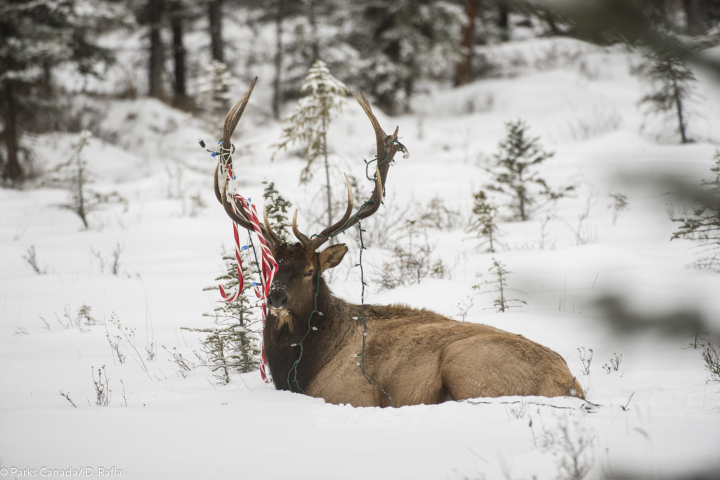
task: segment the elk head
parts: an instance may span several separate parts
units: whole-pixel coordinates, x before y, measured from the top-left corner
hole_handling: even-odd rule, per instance
[[[347,208],[342,218],[319,233],[310,237],[299,231],[297,224],[297,210],[293,216],[292,231],[299,243],[284,243],[272,229],[265,210],[262,232],[279,266],[270,290],[268,305],[270,313],[278,318],[278,328],[286,326],[292,332],[293,320],[298,317],[307,319],[315,307],[314,303],[318,289],[327,288],[321,278],[322,272],[335,267],[341,262],[348,248],[343,244],[332,245],[318,253],[318,249],[330,239],[377,212],[382,202],[383,190],[391,163],[398,150],[406,151],[397,141],[398,128],[392,135],[387,135],[380,126],[362,90],[359,95],[353,91],[353,95],[368,117],[374,129],[377,148],[377,158],[374,189],[369,199],[353,215],[354,205],[352,192],[348,179],[345,175],[348,199]],[[253,231],[252,224],[244,215],[232,195],[228,193],[224,175],[218,175],[222,164],[234,171],[231,153],[231,137],[247,104],[257,79],[257,77],[246,92],[227,114],[223,131],[221,161],[216,168],[214,189],[217,198],[230,218],[241,227]]]

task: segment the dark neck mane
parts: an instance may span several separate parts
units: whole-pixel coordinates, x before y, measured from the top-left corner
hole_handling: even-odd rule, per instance
[[[264,340],[266,356],[275,387],[280,390],[288,390],[296,392],[304,391],[309,383],[326,363],[354,332],[355,328],[352,318],[354,306],[334,296],[321,277],[317,299],[317,310],[323,314],[314,313],[311,319],[312,305],[307,311],[291,313],[292,321],[282,326],[275,315],[268,315],[265,328]],[[303,351],[296,370],[292,367]]]

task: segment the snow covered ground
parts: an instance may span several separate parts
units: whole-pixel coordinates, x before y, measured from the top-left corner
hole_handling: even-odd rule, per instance
[[[232,245],[231,225],[211,191],[214,160],[196,144],[198,136],[212,143],[218,134],[200,121],[154,100],[76,100],[77,113],[96,134],[85,153],[99,191],[119,191],[129,202],[91,215],[87,232],[75,214],[53,207],[65,201],[67,193],[57,189],[0,190],[0,474],[10,477],[118,474],[131,479],[261,478],[398,479],[562,478],[574,459],[591,470],[586,478],[605,478],[631,471],[646,478],[672,478],[720,468],[720,383],[707,383],[700,349],[688,348],[693,330],[666,336],[652,329],[629,334],[612,330],[595,303],[603,294],[622,295],[633,311],[659,317],[684,308],[696,308],[713,328],[703,339],[720,334],[720,275],[686,268],[695,256],[692,242],[668,239],[676,228],[668,218],[664,193],[647,176],[664,174],[694,182],[710,176],[711,159],[720,141],[720,85],[702,77],[690,119],[692,144],[677,145],[669,125],[645,119],[635,106],[646,88],[629,70],[641,60],[636,55],[570,41],[534,40],[496,47],[497,61],[523,56],[527,62],[510,78],[482,81],[454,90],[433,89],[416,100],[416,114],[391,118],[376,112],[386,131],[397,125],[411,158],[398,158],[389,175],[387,205],[377,217],[397,215],[405,205],[438,197],[467,220],[474,193],[490,179],[482,167],[505,135],[505,121],[523,118],[553,156],[540,172],[553,185],[574,183],[578,190],[526,223],[501,223],[503,248],[494,254],[483,253],[461,224],[451,231],[428,231],[436,252],[449,269],[448,277],[381,292],[370,282],[368,303],[401,302],[460,318],[458,305],[477,293],[470,287],[491,278],[487,272],[496,257],[513,273],[507,283],[526,304],[507,313],[494,313],[491,292],[475,297],[465,321],[480,322],[521,334],[562,354],[586,391],[590,404],[578,399],[501,398],[392,409],[339,407],[302,395],[277,391],[254,373],[233,375],[230,385],[216,385],[209,368],[197,367],[183,379],[170,351],[191,359],[201,337],[180,327],[208,327],[217,291],[203,291],[224,269],[220,254]],[[297,187],[302,161],[288,152],[269,162],[282,125],[265,120],[271,83],[262,77],[234,139],[243,169],[243,195],[261,200],[263,179],[275,181],[279,191],[300,208],[300,226],[308,225],[310,204],[319,186]],[[372,130],[360,108],[352,102],[333,124],[330,138],[339,168],[360,178],[373,150]],[[68,159],[79,134],[50,134],[37,137],[38,158],[48,168]],[[330,281],[334,292],[352,301],[360,301],[359,276],[350,257]],[[108,407],[97,406],[93,377],[104,366],[112,395]],[[133,330],[120,347],[129,360],[118,364],[106,337],[123,333],[118,328]],[[612,193],[626,194],[630,206],[613,223]],[[378,267],[392,245],[372,245],[367,260]],[[98,324],[67,326],[84,305]],[[33,246],[43,274],[37,275],[24,258]],[[594,351],[588,375],[582,374],[581,348]],[[117,245],[121,247],[118,276],[109,269]],[[622,354],[619,370],[606,373],[602,366]],[[191,198],[198,193],[207,207],[197,210]],[[355,246],[354,231],[343,240]],[[146,346],[157,354],[149,361]]]

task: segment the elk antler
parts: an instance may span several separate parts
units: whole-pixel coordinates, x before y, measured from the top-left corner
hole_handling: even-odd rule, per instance
[[[319,234],[310,239],[299,231],[296,224],[297,212],[296,210],[292,226],[296,238],[305,246],[316,250],[333,236],[353,226],[360,221],[374,214],[380,207],[382,200],[384,187],[390,165],[397,151],[405,149],[397,142],[398,132],[397,126],[393,134],[388,136],[380,126],[367,99],[361,90],[359,95],[352,91],[353,95],[368,117],[375,132],[377,147],[375,182],[375,187],[370,198],[351,219],[353,200],[351,188],[346,175],[345,177],[348,194],[348,206],[342,219],[324,230]]]
[[[257,81],[257,76],[243,95],[230,109],[225,120],[221,147],[220,160],[215,170],[214,189],[216,197],[223,206],[226,213],[233,221],[243,228],[254,232],[253,225],[245,215],[243,210],[227,191],[227,180],[226,175],[220,175],[220,164],[223,163],[230,168],[234,175],[238,174],[232,160],[232,148],[231,137],[248,103],[251,94]],[[271,248],[280,244],[281,240],[271,229],[267,216],[267,212],[263,212],[265,225],[261,227],[263,236]]]

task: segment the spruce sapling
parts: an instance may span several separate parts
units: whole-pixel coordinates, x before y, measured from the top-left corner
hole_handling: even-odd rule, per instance
[[[227,111],[231,96],[230,89],[237,83],[233,77],[231,72],[226,64],[217,60],[212,60],[208,65],[204,75],[198,80],[199,93],[197,101],[201,108],[211,114]]]
[[[325,63],[318,59],[307,73],[300,92],[310,91],[310,95],[301,98],[292,114],[284,120],[287,125],[283,131],[280,142],[276,147],[278,151],[285,149],[291,144],[299,143],[304,147],[306,164],[301,173],[300,183],[304,184],[312,179],[314,163],[320,159],[324,160],[327,225],[331,225],[333,221],[333,207],[327,143],[327,133],[332,115],[341,112],[349,89],[341,82],[331,75]]]
[[[268,219],[273,230],[283,241],[287,241],[287,228],[290,224],[288,217],[288,212],[292,204],[282,196],[275,186],[275,182],[262,182],[266,185],[264,189],[263,196],[265,203],[265,208],[267,212]]]
[[[508,291],[514,290],[507,287],[507,278],[512,272],[508,271],[503,263],[492,258],[493,265],[488,271],[493,274],[495,280],[485,282],[485,286],[489,286],[493,287],[493,291],[496,295],[493,301],[493,306],[497,312],[505,312],[511,308],[519,307],[522,304],[528,304],[524,300],[511,298],[508,298]],[[482,286],[476,285],[471,288],[478,291]],[[480,293],[491,293],[489,291]]]
[[[230,302],[219,300],[213,314],[203,314],[216,319],[216,327],[201,329],[184,328],[187,330],[207,333],[202,349],[206,356],[212,371],[216,372],[215,377],[223,384],[230,382],[230,369],[245,373],[258,369],[260,364],[259,337],[252,327],[259,321],[259,306],[248,297],[251,287],[249,279],[257,277],[257,269],[250,249],[243,251],[241,258],[243,265],[243,276],[246,280],[238,298]],[[226,273],[215,279],[223,282],[223,288],[227,291],[234,291],[239,285],[237,277],[237,261],[234,254],[222,256],[226,266]],[[203,290],[218,290],[216,285]]]
[[[700,186],[702,190],[692,193],[694,203],[698,206],[691,209],[691,213],[681,217],[675,216],[671,217],[673,221],[681,223],[680,228],[672,235],[671,240],[682,238],[698,241],[701,247],[702,257],[692,265],[698,268],[710,268],[720,271],[720,151],[716,151],[713,159],[715,164],[711,167],[711,171],[715,175],[714,179],[701,181]]]
[[[478,238],[482,239],[481,245],[487,245],[486,253],[494,253],[497,244],[498,228],[496,223],[497,211],[497,206],[490,202],[484,191],[481,190],[473,194],[474,200],[471,221],[468,232],[476,233]]]
[[[115,203],[126,203],[125,199],[116,192],[103,194],[90,189],[88,185],[94,182],[93,175],[89,172],[87,162],[84,158],[83,151],[88,144],[92,134],[88,131],[83,131],[78,142],[75,146],[75,151],[68,161],[59,165],[49,172],[50,176],[42,183],[46,186],[67,189],[71,197],[67,203],[58,205],[60,208],[69,210],[77,214],[82,221],[85,229],[89,228],[88,215],[108,204]]]
[[[651,64],[646,76],[653,89],[639,101],[640,106],[647,105],[646,115],[658,114],[675,119],[682,143],[687,143],[691,140],[687,137],[687,113],[686,102],[693,93],[694,85],[697,80],[683,58],[667,49],[654,49],[644,56],[650,60]]]
[[[555,152],[546,152],[539,143],[539,137],[532,138],[527,135],[528,126],[521,120],[506,122],[507,136],[499,145],[499,151],[494,154],[494,164],[486,170],[493,176],[493,182],[485,187],[489,190],[503,194],[510,199],[508,205],[512,212],[512,219],[526,221],[544,204],[540,204],[541,199],[547,202],[563,197],[568,191],[574,190],[572,186],[564,187],[557,191],[551,190],[544,179],[540,177],[535,169],[547,159],[553,156]]]

